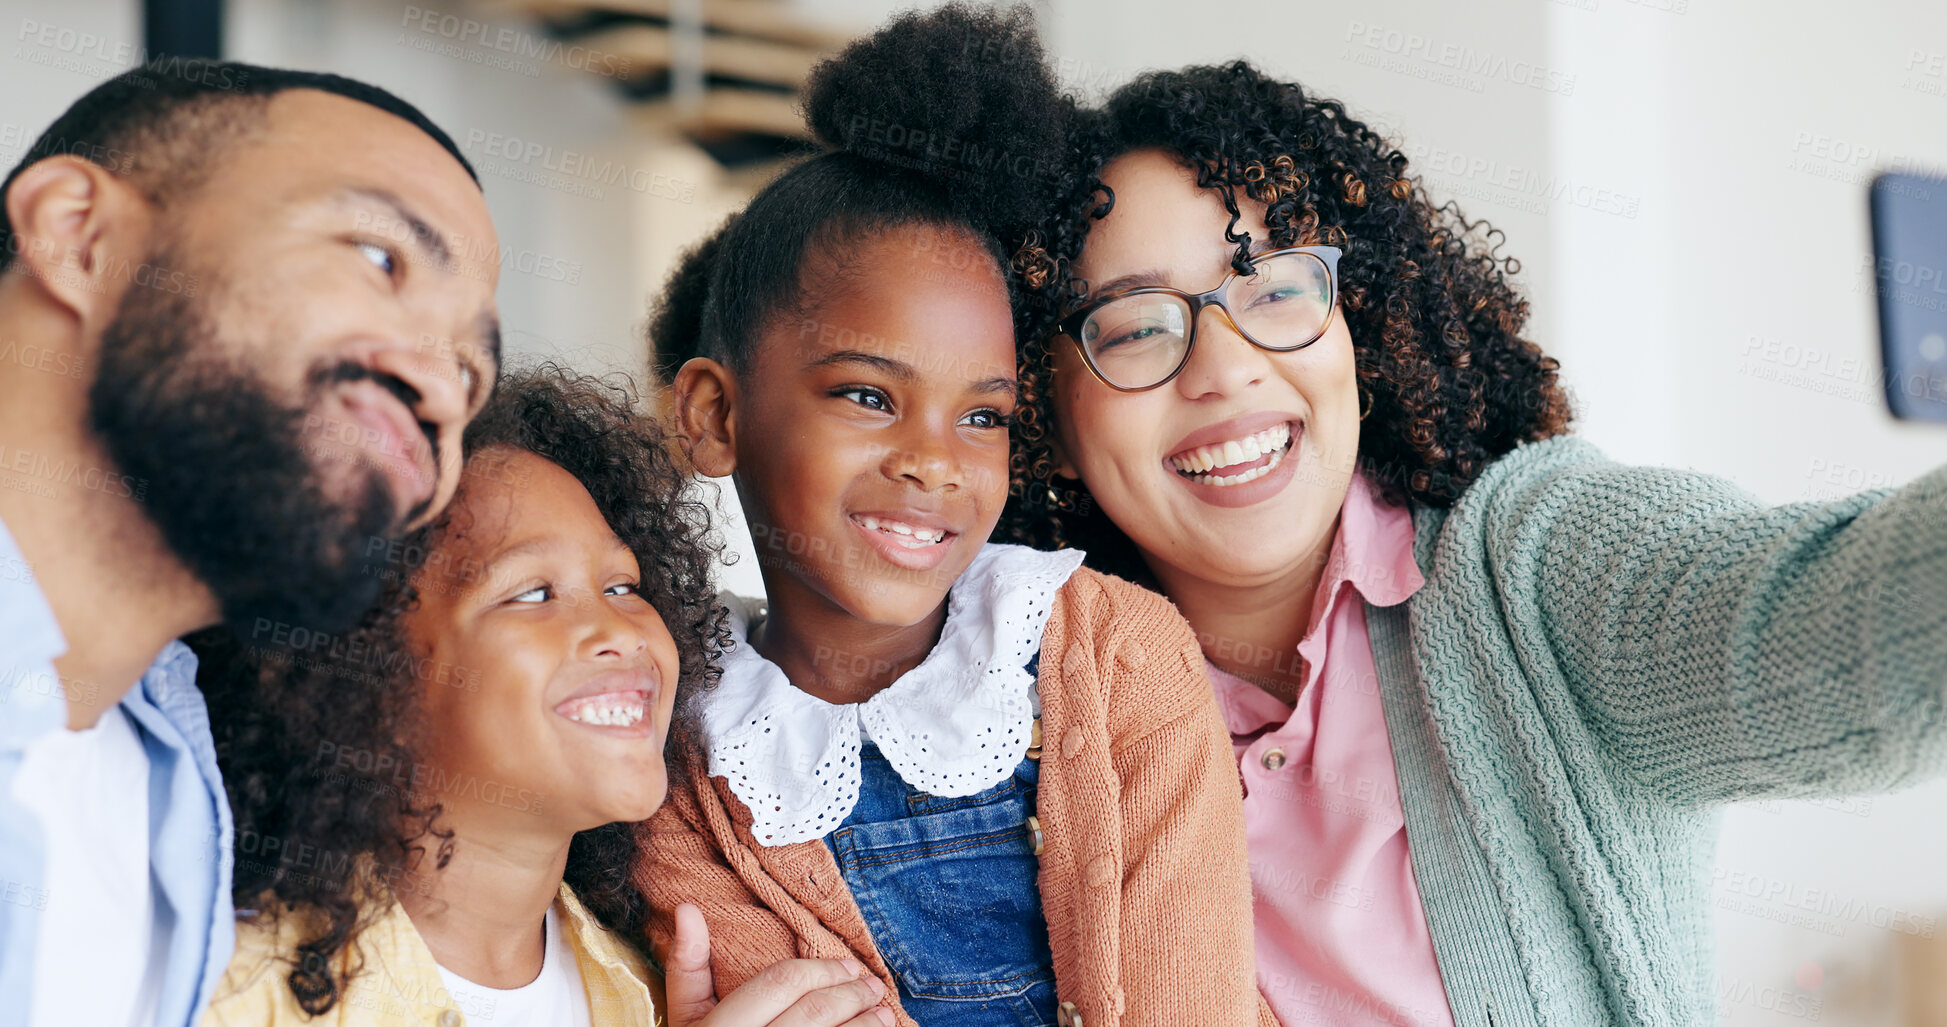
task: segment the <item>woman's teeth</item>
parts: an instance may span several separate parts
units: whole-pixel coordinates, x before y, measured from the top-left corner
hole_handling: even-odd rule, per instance
[[[1245,437],[1205,446],[1171,456],[1167,462],[1177,473],[1203,484],[1220,486],[1239,485],[1263,476],[1280,463],[1288,451],[1291,441],[1290,423],[1285,422]],[[1253,462],[1269,455],[1265,464],[1229,475],[1214,474],[1216,470]]]
[[[917,549],[938,544],[944,540],[947,534],[944,530],[919,527],[902,522],[858,514],[855,520],[869,530],[875,530],[893,535],[896,543],[906,548]]]
[[[578,701],[570,705],[563,715],[571,721],[598,726],[615,726],[628,727],[639,723],[647,713],[647,700],[639,695],[631,697],[627,696],[604,695]]]

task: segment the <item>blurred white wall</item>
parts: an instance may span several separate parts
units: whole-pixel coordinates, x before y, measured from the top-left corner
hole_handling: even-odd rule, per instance
[[[0,108],[0,167],[10,170],[49,124],[89,87],[126,69],[141,41],[139,4],[117,0],[10,0],[0,18]]]
[[[1142,69],[1247,56],[1363,113],[1396,140],[1434,192],[1504,230],[1534,310],[1530,334],[1563,362],[1585,435],[1621,459],[1692,467],[1728,476],[1769,502],[1826,497],[1905,481],[1947,458],[1947,431],[1894,424],[1880,403],[1864,187],[1876,167],[1947,167],[1947,6],[1933,0],[1877,1],[1841,10],[1800,0],[1507,0],[1468,6],[1421,0],[1186,4],[1178,0],[1038,0],[1052,50],[1073,87],[1096,97]],[[480,167],[508,262],[499,296],[513,352],[641,372],[641,315],[677,249],[715,223],[735,200],[689,152],[644,143],[604,80],[444,32],[420,11],[478,13],[456,0],[231,0],[230,50],[241,59],[339,71],[395,89],[449,129]],[[1730,811],[1718,859],[1721,1020],[1742,1025],[1815,1021],[1864,1025],[1947,1022],[1908,1012],[1912,980],[1946,980],[1947,829],[1939,815],[1947,784],[1891,796],[1820,804],[1763,804]],[[0,64],[0,162],[9,164],[58,111],[96,81],[120,70],[140,39],[133,0],[12,0],[1,24],[11,38]],[[842,26],[869,26],[908,4],[873,0],[787,0],[806,13]],[[592,186],[585,169],[601,160],[662,177],[643,189]],[[729,587],[755,592],[754,560],[726,573]]]

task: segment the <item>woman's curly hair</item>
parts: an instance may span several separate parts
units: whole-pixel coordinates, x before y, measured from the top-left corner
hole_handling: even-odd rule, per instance
[[[1271,246],[1330,244],[1344,249],[1338,268],[1341,307],[1354,345],[1358,384],[1370,411],[1361,435],[1361,469],[1395,496],[1442,508],[1453,502],[1491,461],[1519,444],[1563,433],[1572,415],[1553,360],[1522,335],[1529,307],[1508,281],[1520,264],[1499,254],[1501,232],[1464,216],[1454,203],[1435,206],[1399,151],[1335,100],[1308,95],[1298,84],[1276,81],[1245,61],[1143,74],[1074,122],[1062,198],[1036,235],[1013,259],[1017,271],[1040,278],[1022,316],[1023,407],[1016,421],[1014,463],[1015,495],[996,537],[1048,548],[1081,545],[1104,570],[1140,573],[1133,547],[1085,494],[1054,479],[1052,360],[1056,320],[1086,294],[1087,284],[1072,273],[1093,222],[1109,213],[1115,198],[1098,177],[1107,162],[1133,151],[1157,147],[1195,171],[1198,185],[1218,193],[1231,216],[1225,239],[1237,245],[1232,267],[1247,271],[1250,235],[1240,230],[1239,196],[1266,204]]]
[[[423,730],[418,702],[425,669],[409,648],[400,621],[414,609],[426,575],[448,573],[439,550],[451,513],[387,548],[382,599],[351,632],[335,637],[267,630],[250,639],[216,628],[192,640],[202,660],[199,673],[236,822],[235,902],[264,916],[300,915],[305,929],[287,980],[302,1009],[315,1016],[331,1008],[360,966],[352,944],[357,932],[390,909],[404,872],[429,858],[442,868],[453,853],[454,836],[439,826],[440,807],[410,788]],[[640,589],[674,635],[680,657],[679,714],[717,680],[715,657],[730,638],[711,578],[721,547],[688,473],[676,464],[661,426],[636,412],[633,387],[546,365],[504,374],[487,406],[466,430],[462,492],[492,474],[481,455],[497,448],[530,452],[563,467],[586,488],[608,524],[637,557],[642,574]],[[611,824],[578,833],[572,840],[564,880],[602,924],[629,939],[641,935],[647,904],[630,880],[638,855],[630,824]]]

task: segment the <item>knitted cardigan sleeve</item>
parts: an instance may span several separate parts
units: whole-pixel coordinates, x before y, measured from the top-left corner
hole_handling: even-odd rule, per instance
[[[1112,791],[1098,798],[1119,807],[1119,858],[1103,851],[1079,867],[1085,888],[1113,887],[1119,891],[1121,991],[1113,1002],[1123,1027],[1175,1027],[1192,1024],[1241,1026],[1272,1021],[1257,994],[1254,971],[1251,897],[1239,781],[1233,751],[1192,630],[1164,597],[1118,579],[1086,573],[1100,581],[1103,602],[1088,604],[1094,617],[1071,620],[1064,633],[1066,693],[1106,701],[1112,772],[1089,776],[1111,784]],[[1047,743],[1061,746],[1056,758],[1072,763],[1089,758],[1073,735]],[[1107,682],[1108,689],[1077,686],[1083,676]]]
[[[773,963],[799,957],[797,934],[756,896],[713,839],[712,826],[727,830],[727,825],[713,825],[695,790],[700,786],[693,778],[673,774],[669,797],[661,809],[638,829],[637,838],[644,857],[639,863],[636,884],[648,900],[651,912],[647,934],[659,963],[664,965],[674,932],[674,909],[685,902],[697,905],[712,933],[711,962],[717,995],[726,996]]]
[[[1445,519],[1432,554],[1433,576],[1449,599],[1429,615],[1465,620],[1443,636],[1453,643],[1511,647],[1521,678],[1537,683],[1535,700],[1551,723],[1578,719],[1610,760],[1666,801],[1697,803],[1756,797],[1854,793],[1898,786],[1947,765],[1947,467],[1900,488],[1827,501],[1766,507],[1722,479],[1684,471],[1618,465],[1577,440],[1527,445],[1492,465]],[[1564,682],[1561,710],[1551,710],[1550,681]]]

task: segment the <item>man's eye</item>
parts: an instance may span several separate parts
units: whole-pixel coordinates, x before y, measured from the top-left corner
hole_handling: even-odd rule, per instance
[[[537,604],[545,601],[551,594],[551,588],[547,586],[538,586],[512,597],[509,602],[528,604]]]
[[[637,585],[626,583],[619,583],[621,584],[611,585],[605,590],[605,594],[610,595],[622,595],[635,594],[637,590]]]
[[[360,241],[354,243],[355,247],[370,261],[389,277],[397,272],[398,262],[393,252],[385,247],[373,243]]]

